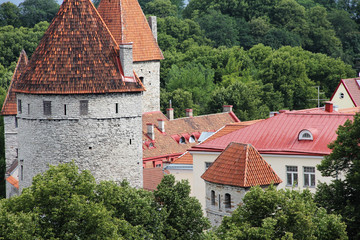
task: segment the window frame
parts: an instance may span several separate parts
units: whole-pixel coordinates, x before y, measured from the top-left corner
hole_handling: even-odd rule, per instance
[[[287,165],[286,168],[286,186],[290,186],[293,187],[291,186],[297,187],[298,185],[298,181],[299,177],[298,172],[298,166]],[[290,185],[289,181],[289,176],[290,174],[291,183]],[[296,168],[296,171],[294,170],[289,169],[292,168]]]
[[[45,116],[49,116],[52,115],[52,106],[51,101],[45,101],[44,99],[43,104],[43,113]]]
[[[81,116],[85,116],[88,115],[89,111],[89,101],[87,100],[80,100],[80,114]]]
[[[316,173],[315,167],[304,166],[303,169],[304,183],[304,187],[316,187],[316,178],[315,171]]]

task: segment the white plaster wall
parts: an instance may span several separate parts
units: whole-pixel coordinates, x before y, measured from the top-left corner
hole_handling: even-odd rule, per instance
[[[176,181],[187,180],[189,181],[190,186],[192,186],[193,178],[193,170],[183,169],[167,169],[170,173],[171,174],[175,176]],[[195,196],[193,191],[193,187],[191,187],[190,197],[191,196]]]
[[[285,188],[294,188],[291,186],[286,186],[286,166],[298,166],[298,186],[294,189],[304,189],[304,182],[303,167],[315,167],[315,174],[316,186],[308,189],[312,192],[315,192],[318,181],[323,182],[329,183],[333,178],[320,176],[322,175],[316,168],[317,165],[320,164],[323,157],[317,156],[278,155],[270,155],[262,154],[263,158],[270,164],[278,176],[282,179],[282,183],[278,185],[278,189]],[[205,152],[191,152],[193,159],[193,181],[191,186],[193,190],[192,190],[196,198],[199,200],[203,207],[205,213],[206,200],[205,181],[201,179],[201,175],[205,172],[205,162],[212,162],[216,160],[220,153]]]
[[[143,82],[146,89],[143,93],[143,112],[160,111],[160,61],[148,61],[144,62],[134,62],[134,69],[139,78],[141,77],[145,78]]]
[[[333,97],[331,100],[334,104],[334,106],[338,106],[339,109],[350,108],[355,107],[355,106],[348,93],[343,84],[340,84],[339,88],[338,88]],[[344,93],[344,98],[341,99],[340,97],[340,93]]]
[[[142,144],[141,140],[142,122],[141,93],[115,93],[114,94],[60,95],[32,95],[18,94],[16,98],[21,99],[23,108],[18,120],[19,152],[19,180],[20,190],[31,185],[32,179],[36,174],[46,171],[49,164],[54,165],[74,160],[81,170],[87,169],[91,171],[97,181],[104,180],[112,180],[117,182],[127,179],[133,187],[142,187]],[[43,100],[52,102],[52,116],[43,116]],[[80,115],[80,100],[88,100],[88,115]],[[67,104],[67,114],[64,116],[64,104]],[[118,102],[118,114],[114,109]],[[26,109],[30,103],[30,112]],[[21,167],[23,167],[23,175],[21,175]]]

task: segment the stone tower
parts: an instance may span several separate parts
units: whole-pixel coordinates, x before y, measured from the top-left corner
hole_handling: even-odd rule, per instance
[[[18,174],[16,170],[18,163],[18,141],[17,132],[18,128],[17,111],[16,95],[13,89],[14,84],[15,84],[21,75],[25,68],[28,62],[27,56],[24,50],[20,54],[8,91],[8,93],[4,102],[1,114],[4,118],[5,148],[6,170],[5,176],[6,182],[6,197],[8,198],[14,195],[18,195]]]
[[[132,61],[132,44],[118,44],[90,0],[64,0],[57,15],[56,15],[20,77],[14,84],[13,89],[17,96],[19,186],[20,190],[31,185],[33,176],[48,169],[49,164],[57,164],[74,160],[81,170],[86,169],[91,171],[97,181],[104,180],[112,180],[117,182],[127,179],[133,187],[142,187],[142,136],[142,93],[144,89],[143,85],[133,70]]]
[[[149,17],[148,22],[137,0],[102,0],[99,5],[98,10],[104,21],[119,44],[128,43],[133,43],[133,51],[134,69],[143,83],[146,90],[143,94],[143,112],[160,111],[160,61],[163,57],[162,53],[157,43],[157,30],[156,17]]]

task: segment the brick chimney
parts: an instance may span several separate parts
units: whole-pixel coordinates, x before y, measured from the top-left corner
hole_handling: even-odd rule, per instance
[[[120,50],[120,60],[121,64],[124,74],[124,76],[133,76],[133,43],[125,43],[120,45],[119,44]]]
[[[160,131],[164,133],[165,131],[165,121],[162,119],[157,119],[158,123],[158,127]]]
[[[173,120],[174,118],[174,109],[172,108],[168,108],[167,111],[167,116],[169,120]]]
[[[156,16],[149,16],[148,18],[148,22],[153,35],[157,43],[157,20]]]
[[[186,109],[186,117],[193,117],[193,109]]]
[[[233,105],[223,105],[223,112],[232,112]]]
[[[333,112],[333,102],[329,101],[324,102],[325,104],[325,111],[328,112]]]
[[[154,124],[150,123],[145,124],[147,125],[147,134],[151,140],[155,140],[154,129]]]

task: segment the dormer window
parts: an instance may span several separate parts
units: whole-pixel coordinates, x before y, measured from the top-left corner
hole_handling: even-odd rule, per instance
[[[179,141],[180,144],[185,144],[186,142],[184,137],[181,137]]]
[[[308,130],[302,130],[299,134],[298,140],[313,140],[313,137],[312,133]]]
[[[189,139],[189,143],[194,143],[195,142],[195,138],[192,134]]]

